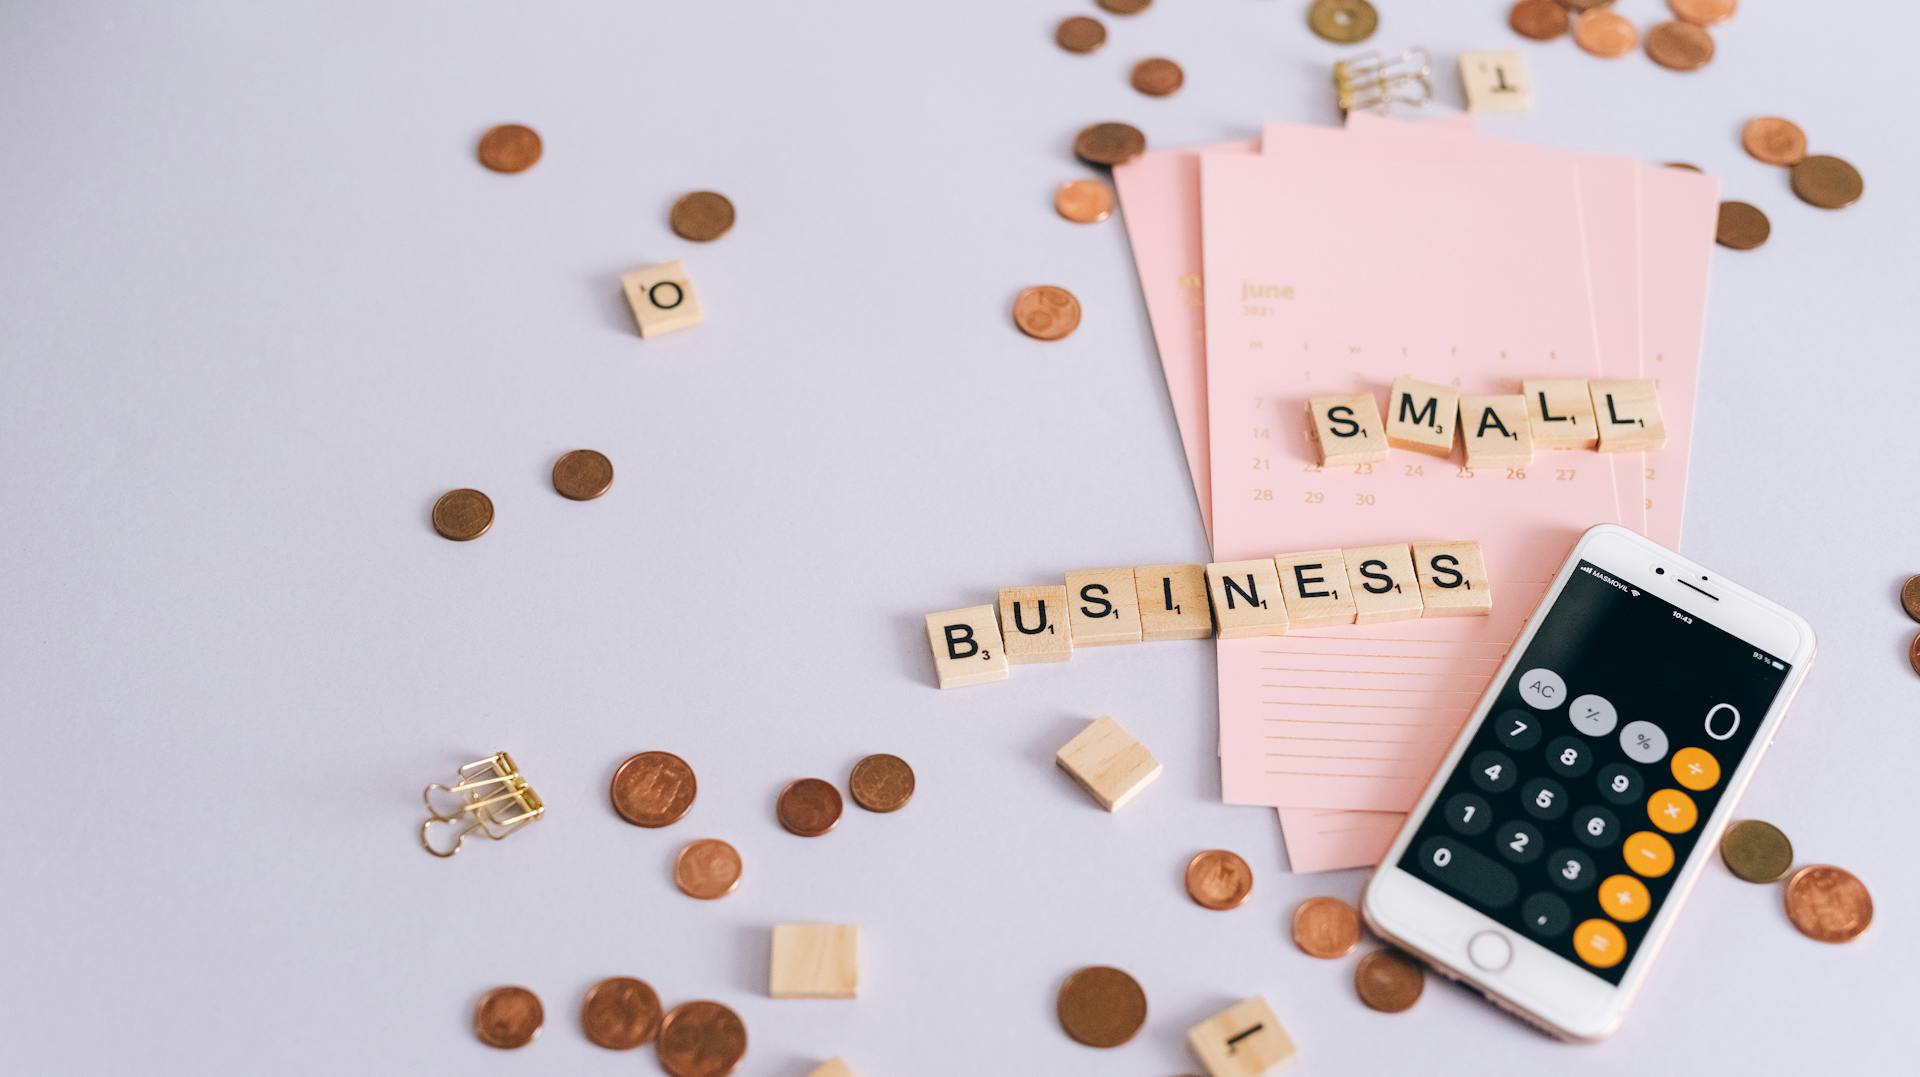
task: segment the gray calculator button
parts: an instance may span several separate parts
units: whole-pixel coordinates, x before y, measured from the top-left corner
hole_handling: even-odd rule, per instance
[[[1566,689],[1563,679],[1554,671],[1541,667],[1525,671],[1519,681],[1519,695],[1526,704],[1540,710],[1551,710],[1563,705],[1566,699]]]
[[[1630,759],[1643,764],[1654,763],[1665,757],[1668,751],[1668,739],[1663,730],[1652,722],[1642,720],[1628,723],[1621,729],[1619,740],[1623,750]]]
[[[1579,732],[1591,737],[1601,737],[1613,732],[1618,722],[1617,711],[1611,703],[1603,697],[1596,694],[1586,694],[1574,699],[1570,707],[1569,716],[1572,723]]]

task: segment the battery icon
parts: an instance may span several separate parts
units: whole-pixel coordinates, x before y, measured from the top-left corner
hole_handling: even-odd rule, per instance
[[[1785,667],[1783,662],[1779,661],[1773,661],[1771,665],[1778,670],[1784,670]]]

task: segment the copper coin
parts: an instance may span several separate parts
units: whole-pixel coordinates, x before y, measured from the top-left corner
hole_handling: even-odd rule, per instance
[[[841,817],[843,804],[839,791],[832,783],[816,778],[803,778],[790,783],[780,794],[777,803],[777,817],[782,826],[790,832],[803,837],[821,836],[833,829]]]
[[[1558,0],[1562,5],[1576,14],[1585,12],[1604,5],[1610,4],[1614,0]]]
[[[1737,6],[1736,0],[1668,0],[1668,6],[1676,17],[1690,23],[1702,26],[1714,25],[1729,19],[1734,13]]]
[[[1569,29],[1571,20],[1565,8],[1555,0],[1519,0],[1511,9],[1509,15],[1509,25],[1517,33],[1524,37],[1538,41],[1552,40],[1565,34]]]
[[[1661,23],[1653,27],[1647,35],[1645,49],[1650,58],[1662,66],[1676,71],[1688,71],[1698,69],[1712,60],[1715,52],[1715,43],[1707,31],[1689,22],[1675,20]]]
[[[1733,200],[1720,203],[1716,239],[1720,245],[1737,250],[1749,250],[1761,246],[1770,236],[1770,222],[1764,212],[1748,203]]]
[[[603,454],[593,450],[580,449],[568,452],[557,460],[552,470],[552,482],[556,491],[563,496],[576,501],[592,500],[601,496],[609,489],[613,481],[613,468],[609,459]]]
[[[1103,221],[1110,216],[1113,203],[1113,193],[1106,183],[1092,179],[1079,179],[1062,183],[1056,190],[1054,202],[1056,210],[1063,217],[1075,223],[1085,224]]]
[[[1909,648],[1910,665],[1916,674],[1920,676],[1920,635],[1916,635]]]
[[[685,195],[675,203],[670,212],[670,226],[676,235],[691,241],[707,242],[717,239],[728,231],[735,223],[735,211],[732,203],[723,195],[709,191],[697,191]]]
[[[1328,896],[1308,898],[1296,907],[1291,923],[1291,934],[1297,946],[1310,956],[1322,959],[1334,959],[1345,956],[1357,943],[1360,932],[1360,919],[1354,907],[1341,899]]]
[[[1690,163],[1677,161],[1672,161],[1664,163],[1664,167],[1698,173],[1703,172],[1699,167]]]
[[[1804,131],[1791,121],[1778,117],[1764,116],[1751,119],[1743,127],[1741,138],[1743,147],[1752,157],[1765,163],[1784,166],[1793,166],[1806,158],[1808,142]]]
[[[1059,340],[1071,334],[1080,322],[1081,310],[1076,297],[1064,289],[1054,286],[1043,285],[1024,288],[1016,297],[1013,309],[1014,320],[1018,328],[1029,337],[1045,341]]]
[[[1089,16],[1071,16],[1057,25],[1055,36],[1056,43],[1066,51],[1079,54],[1091,53],[1103,45],[1107,37],[1107,31],[1101,22]]]
[[[1805,935],[1817,941],[1835,943],[1851,941],[1865,931],[1872,921],[1873,907],[1870,893],[1859,879],[1846,870],[1828,865],[1812,865],[1796,871],[1786,884],[1785,893],[1786,910],[1794,925]]]
[[[1076,1042],[1098,1048],[1116,1047],[1129,1041],[1144,1024],[1147,1014],[1147,1001],[1143,990],[1135,979],[1120,969],[1102,966],[1091,966],[1080,969],[1069,975],[1060,987],[1057,1000],[1057,1015],[1063,1030]]]
[[[1844,160],[1831,156],[1818,155],[1808,157],[1794,166],[1789,174],[1793,192],[1804,201],[1821,208],[1837,209],[1848,206],[1859,200],[1864,191],[1864,182],[1859,172]]]
[[[697,791],[697,782],[692,768],[678,756],[662,751],[649,751],[632,756],[623,762],[612,779],[610,797],[615,810],[623,819],[637,826],[657,828],[675,823],[685,816],[693,804]]]
[[[1180,89],[1184,81],[1183,71],[1177,63],[1169,59],[1156,57],[1143,60],[1135,65],[1131,73],[1131,84],[1137,91],[1150,96],[1167,96]]]
[[[487,168],[502,173],[518,173],[530,168],[540,160],[542,153],[542,142],[538,133],[526,126],[515,124],[494,126],[483,135],[478,148],[479,161]]]
[[[474,1016],[475,1034],[483,1043],[496,1048],[513,1049],[525,1046],[536,1037],[543,1023],[544,1013],[540,1000],[532,991],[520,986],[500,986],[487,991],[476,1005]]]
[[[1150,6],[1151,0],[1098,0],[1099,6],[1108,12],[1119,15],[1130,15],[1138,13]]]
[[[1244,902],[1253,889],[1253,877],[1249,865],[1238,855],[1228,850],[1214,849],[1198,853],[1189,860],[1185,870],[1185,887],[1191,899],[1204,908],[1219,911],[1236,908]]]
[[[1308,26],[1318,36],[1333,43],[1350,44],[1362,42],[1373,34],[1378,24],[1378,12],[1368,0],[1315,0],[1308,10]]]
[[[1758,820],[1742,820],[1731,825],[1721,839],[1719,850],[1724,863],[1735,876],[1745,881],[1756,883],[1774,883],[1784,877],[1792,866],[1793,852],[1791,842],[1783,832],[1771,824]]]
[[[1632,23],[1609,8],[1597,7],[1580,14],[1574,25],[1573,35],[1577,44],[1585,51],[1602,58],[1619,58],[1633,51],[1637,38],[1637,31]]]
[[[1916,621],[1920,621],[1920,574],[1908,579],[1901,588],[1900,599],[1903,608],[1910,618]]]
[[[1397,950],[1381,949],[1366,954],[1355,968],[1355,985],[1357,994],[1368,1007],[1384,1013],[1397,1013],[1409,1009],[1421,996],[1424,985],[1424,973],[1420,965],[1411,958]]]
[[[683,847],[676,857],[673,869],[674,883],[686,895],[703,900],[714,900],[732,893],[736,888],[742,873],[742,861],[736,849],[727,842],[717,839],[699,839]]]
[[[747,1030],[741,1019],[729,1008],[719,1002],[700,1000],[683,1003],[667,1013],[661,1021],[657,1043],[658,1060],[662,1069],[672,1077],[726,1077],[733,1072],[744,1057],[747,1049]]]
[[[494,518],[494,507],[489,497],[481,491],[462,487],[443,494],[434,505],[431,516],[433,528],[443,537],[455,541],[470,541],[483,535],[489,530]]]
[[[916,787],[915,775],[910,765],[898,756],[887,754],[874,754],[859,760],[850,773],[849,787],[853,800],[864,809],[879,813],[888,813],[899,810],[911,799]]]
[[[1079,159],[1090,165],[1111,166],[1124,163],[1146,151],[1145,135],[1132,125],[1116,122],[1104,122],[1091,125],[1079,132],[1074,141],[1074,152]]]
[[[613,977],[599,982],[589,989],[583,1002],[581,1018],[583,1032],[590,1042],[610,1050],[628,1050],[644,1045],[653,1039],[658,1029],[662,1012],[658,996],[646,982],[628,977]]]

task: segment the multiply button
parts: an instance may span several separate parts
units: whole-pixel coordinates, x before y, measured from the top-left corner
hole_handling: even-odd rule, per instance
[[[1626,952],[1625,939],[1619,928],[1610,921],[1596,918],[1584,921],[1575,929],[1574,944],[1577,955],[1588,964],[1597,968],[1611,968],[1624,959]]]
[[[1520,678],[1519,695],[1526,704],[1540,710],[1551,710],[1561,705],[1567,696],[1563,679],[1551,669],[1536,668],[1526,671]]]
[[[1654,793],[1648,800],[1648,816],[1655,827],[1670,834],[1679,834],[1691,829],[1697,820],[1697,810],[1692,800],[1685,794],[1675,789],[1662,789]]]
[[[1686,747],[1676,752],[1671,762],[1671,769],[1676,781],[1685,788],[1696,791],[1703,791],[1711,788],[1719,781],[1720,769],[1717,760],[1705,750],[1697,747]]]

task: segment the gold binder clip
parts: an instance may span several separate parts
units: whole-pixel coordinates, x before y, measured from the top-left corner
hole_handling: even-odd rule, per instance
[[[454,784],[431,783],[422,791],[429,818],[421,825],[420,840],[426,851],[440,858],[456,855],[466,835],[476,830],[490,840],[501,840],[521,827],[542,817],[545,804],[526,782],[508,752],[500,752],[460,767]],[[453,826],[463,823],[452,835],[452,846],[443,850],[435,846],[431,835],[436,825]],[[435,804],[436,790],[444,804]]]
[[[1405,50],[1394,58],[1370,51],[1336,63],[1333,72],[1339,106],[1343,115],[1356,109],[1373,111],[1383,115],[1389,114],[1396,105],[1414,108],[1425,107],[1433,98],[1430,59],[1425,49],[1415,47]]]

